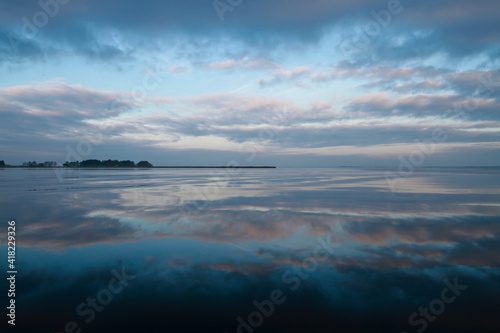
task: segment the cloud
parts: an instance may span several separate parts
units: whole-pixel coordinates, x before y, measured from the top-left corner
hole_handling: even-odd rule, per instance
[[[378,82],[387,82],[408,81],[417,78],[423,78],[425,79],[438,77],[448,72],[448,70],[441,69],[430,66],[402,67],[395,67],[384,65],[362,66],[357,65],[345,60],[339,61],[339,63],[332,67],[320,69],[310,75],[311,80],[319,82],[340,79],[351,78],[355,77],[369,79],[377,78],[382,80]]]
[[[259,151],[260,156],[272,159],[281,156],[364,156],[368,158],[389,158],[415,149],[415,142],[432,137],[432,130],[438,128],[446,132],[446,142],[435,146],[438,155],[459,154],[472,149],[488,154],[498,141],[499,120],[497,114],[498,102],[491,98],[474,98],[464,100],[460,95],[444,94],[426,94],[394,96],[387,93],[368,93],[356,97],[342,109],[335,109],[332,102],[320,101],[300,106],[291,100],[232,93],[207,94],[188,97],[146,97],[140,103],[131,98],[131,93],[99,91],[58,81],[50,81],[41,84],[0,89],[0,105],[3,116],[3,130],[10,134],[4,142],[10,146],[7,159],[20,159],[19,164],[26,159],[53,159],[62,163],[67,152],[65,146],[76,147],[82,141],[96,133],[103,138],[99,151],[141,151],[140,147],[148,146],[148,153],[159,157],[163,152],[212,151],[222,157],[227,153],[237,154],[242,151]],[[478,109],[465,112],[466,117],[459,117],[448,110],[469,104],[473,101]],[[139,108],[148,108],[149,112],[135,113]]]
[[[169,68],[168,72],[171,73],[187,73],[192,69],[186,66],[173,66]]]
[[[4,143],[3,150],[22,160],[35,157],[46,160],[50,158],[61,162],[59,158],[54,158],[54,155],[65,154],[64,146],[80,140],[102,136],[102,130],[91,123],[93,121],[100,121],[118,116],[135,108],[137,104],[128,93],[99,91],[76,85],[69,85],[61,81],[51,81],[33,85],[17,86],[0,89],[0,115],[2,119],[0,130],[9,137]]]
[[[72,86],[60,81],[53,81],[35,85],[9,87],[0,89],[0,102],[3,106],[0,112],[3,118],[2,127],[9,132],[14,131],[15,135],[28,134],[42,138],[49,134],[58,135],[62,138],[66,135],[76,136],[79,130],[89,129],[88,120],[100,120],[116,116],[132,109],[135,104],[128,93],[102,92],[76,85]]]
[[[84,3],[72,2],[59,6],[56,14],[48,20],[47,24],[39,28],[33,38],[22,33],[26,20],[32,22],[35,14],[43,10],[38,4],[25,0],[13,2],[3,2],[2,37],[0,49],[11,50],[11,42],[6,37],[9,31],[14,33],[21,42],[17,56],[9,52],[3,53],[2,61],[6,63],[47,58],[72,53],[94,60],[110,62],[135,59],[142,49],[155,50],[164,46],[200,45],[208,39],[212,41],[238,41],[248,46],[256,47],[265,54],[282,46],[300,43],[313,48],[330,31],[341,37],[343,29],[352,30],[357,27],[363,28],[368,22],[375,21],[370,13],[387,9],[385,4],[378,5],[368,0],[359,0],[343,3],[338,1],[326,2],[318,0],[310,1],[306,4],[299,0],[255,1],[237,6],[225,13],[225,20],[221,22],[212,2],[200,2],[196,0],[160,2],[155,1],[131,2],[125,7],[118,0],[108,1],[105,6],[93,0]],[[414,58],[420,59],[444,52],[453,58],[484,54],[492,59],[499,53],[499,38],[495,33],[499,28],[496,2],[492,0],[483,1],[480,6],[473,6],[468,0],[446,1],[440,7],[430,0],[403,4],[404,10],[392,19],[379,35],[371,39],[369,45],[355,56],[352,60],[368,63],[382,59],[397,61]],[[482,25],[477,25],[479,19]]]
[[[500,76],[500,70],[488,70],[484,71],[469,71],[449,73],[446,77],[447,81],[454,90],[461,94],[468,96],[480,97],[489,96],[497,98],[500,96],[500,83],[498,79]]]
[[[497,101],[491,98],[466,98],[465,96],[450,94],[429,94],[405,95],[398,97],[390,97],[387,93],[380,92],[378,93],[368,93],[357,97],[347,106],[347,110],[364,112],[368,114],[393,115],[404,115],[417,117],[430,116],[434,116],[440,118],[454,118],[478,120],[500,120],[496,111],[500,105]]]
[[[403,84],[399,84],[394,87],[395,92],[396,91],[405,92],[430,92],[438,90],[442,90],[445,89],[446,85],[441,81],[435,80],[437,81],[433,81],[425,80],[427,81],[422,81],[417,83]]]
[[[249,57],[245,57],[240,59],[234,60],[233,59],[221,62],[217,62],[206,64],[202,64],[202,67],[211,69],[226,70],[238,69],[251,70],[259,70],[264,69],[275,68],[279,66],[270,59],[266,57],[262,57],[251,59]]]
[[[282,69],[278,69],[272,72],[272,76],[267,78],[260,78],[256,81],[259,85],[264,86],[276,84],[285,81],[289,83],[294,80],[300,78],[304,76],[312,70],[306,66],[300,66],[290,70]]]

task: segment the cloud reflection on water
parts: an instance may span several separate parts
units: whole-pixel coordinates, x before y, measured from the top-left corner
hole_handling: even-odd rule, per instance
[[[212,297],[220,297],[221,311],[229,306],[244,312],[251,300],[241,303],[230,296],[240,295],[245,300],[266,289],[283,285],[280,276],[287,269],[303,266],[303,260],[310,256],[320,236],[330,235],[339,245],[334,252],[304,284],[304,288],[286,310],[292,313],[299,300],[324,307],[304,316],[313,318],[329,309],[337,314],[346,311],[352,316],[354,307],[366,315],[386,302],[389,308],[403,304],[402,309],[432,294],[442,280],[454,273],[495,287],[493,294],[500,294],[500,286],[491,282],[499,278],[500,256],[500,180],[497,174],[471,173],[445,174],[430,172],[417,174],[409,180],[417,191],[394,193],[387,189],[383,171],[369,170],[284,169],[279,171],[246,170],[233,177],[227,186],[218,188],[216,196],[206,198],[206,207],[185,216],[179,206],[193,204],[192,188],[214,186],[213,176],[205,170],[165,170],[129,171],[85,170],[77,171],[79,177],[61,185],[37,169],[29,185],[25,184],[0,200],[2,219],[17,219],[20,250],[27,254],[22,260],[31,295],[23,296],[26,304],[32,304],[49,292],[40,286],[40,279],[57,289],[63,288],[78,289],[83,280],[68,287],[64,275],[82,278],[94,270],[103,270],[114,263],[125,262],[137,273],[137,283],[146,293],[126,296],[141,299],[149,295],[153,304],[164,302],[153,292],[176,294],[180,303]],[[25,178],[25,170],[10,170],[9,180]],[[479,292],[468,301],[479,302],[485,296]],[[409,285],[410,280],[426,289],[424,293]],[[404,323],[409,313],[402,313],[396,322]],[[451,322],[457,323],[461,316],[451,316]],[[350,321],[344,318],[342,326]]]

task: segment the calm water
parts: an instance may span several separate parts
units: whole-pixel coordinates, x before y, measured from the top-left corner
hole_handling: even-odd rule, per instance
[[[320,169],[213,170],[207,169],[97,170],[65,170],[61,183],[53,170],[0,169],[0,203],[2,270],[7,271],[5,240],[8,220],[15,219],[17,236],[16,327],[18,332],[102,332],[415,332],[457,332],[499,332],[500,300],[500,172],[488,169],[426,169],[400,181],[392,192],[382,170]],[[0,285],[2,294],[9,289],[4,278]]]

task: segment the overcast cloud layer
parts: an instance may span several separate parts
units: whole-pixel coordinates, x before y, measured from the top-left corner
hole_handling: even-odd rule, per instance
[[[270,164],[281,166],[396,165],[425,142],[431,149],[422,165],[500,165],[500,4],[495,0],[469,1],[311,1],[202,1],[92,1],[64,0],[32,1],[0,1],[0,158],[13,166],[28,160],[54,160],[60,162],[93,158],[148,160],[156,165],[203,164],[224,165],[232,159],[243,165]]]

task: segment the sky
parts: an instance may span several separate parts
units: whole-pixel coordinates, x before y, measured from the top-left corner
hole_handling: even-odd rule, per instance
[[[402,0],[378,1],[274,0],[176,0],[164,1],[0,0],[0,159],[11,165],[33,160],[59,162],[90,159],[148,160],[155,165],[273,165],[282,167],[389,166],[500,166],[500,4],[495,0],[469,1]]]

